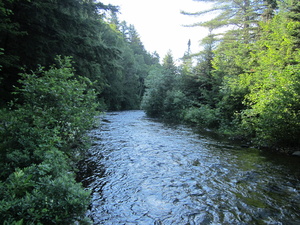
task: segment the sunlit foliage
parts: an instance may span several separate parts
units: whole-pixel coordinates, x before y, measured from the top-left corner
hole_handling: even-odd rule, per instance
[[[157,92],[157,87],[166,87],[160,80],[166,80],[166,76],[160,75],[158,79],[149,79],[153,81],[146,91],[144,100],[148,100],[149,104],[159,102],[156,106],[159,116],[170,115],[176,119],[180,117],[182,121],[190,123],[203,128],[213,128],[220,132],[243,140],[258,146],[264,146],[278,149],[291,148],[298,148],[300,132],[299,75],[299,40],[300,14],[298,1],[250,1],[246,0],[234,1],[204,0],[213,3],[211,8],[205,11],[184,14],[200,16],[210,12],[216,12],[216,17],[208,21],[196,23],[192,26],[203,26],[210,29],[210,34],[203,42],[204,50],[194,56],[198,61],[196,66],[192,66],[185,55],[179,74],[175,80],[167,83],[172,84],[164,94]],[[227,26],[222,35],[218,35],[215,29]],[[173,98],[182,105],[179,108],[175,103],[169,100]],[[151,106],[146,112],[151,112]],[[163,104],[168,102],[167,107]]]

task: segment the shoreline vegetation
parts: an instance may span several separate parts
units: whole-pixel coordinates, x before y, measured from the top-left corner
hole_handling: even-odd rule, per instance
[[[1,191],[0,220],[7,224],[71,224],[77,221],[81,224],[90,224],[89,219],[84,216],[90,201],[90,191],[83,188],[81,184],[76,182],[76,163],[85,156],[88,140],[85,132],[93,126],[97,112],[96,96],[94,90],[86,88],[91,84],[88,79],[81,77],[74,78],[74,70],[71,65],[71,57],[56,57],[57,65],[53,66],[48,70],[41,68],[29,74],[25,73],[21,75],[22,88],[17,88],[15,94],[23,100],[21,104],[17,101],[10,103],[10,108],[0,110],[1,127],[0,132],[1,163],[0,163],[1,171],[0,175],[1,179],[0,186]]]
[[[213,8],[205,12],[192,13],[182,12],[187,15],[200,16],[218,9],[220,14],[211,20],[194,25],[207,27],[210,33],[202,42],[203,51],[194,54],[190,52],[190,41],[178,67],[170,51],[162,60],[156,52],[150,53],[146,50],[134,26],[118,19],[118,7],[104,4],[98,1],[70,0],[6,0],[0,2],[0,158],[0,220],[5,224],[92,224],[85,214],[90,202],[90,192],[76,181],[77,163],[86,156],[89,143],[87,133],[95,122],[95,116],[106,110],[117,111],[143,108],[148,116],[207,128],[232,138],[243,140],[253,146],[262,146],[278,150],[288,149],[299,150],[300,141],[300,4],[298,0],[285,1],[267,0],[251,2],[247,0],[233,1],[210,0]],[[218,32],[221,27],[231,28],[222,33]]]
[[[202,41],[204,50],[195,56],[187,51],[180,67],[176,67],[171,52],[164,58],[162,67],[150,71],[145,82],[146,88],[142,103],[142,107],[149,116],[161,118],[165,120],[173,120],[215,130],[219,133],[235,139],[244,140],[252,145],[290,153],[299,150],[300,142],[300,69],[299,32],[300,23],[299,2],[294,1],[282,4],[273,0],[274,5],[264,5],[266,11],[257,12],[249,6],[249,12],[254,13],[251,20],[248,13],[231,16],[229,8],[239,9],[240,6],[233,1],[228,1],[218,8],[215,4],[211,10],[220,10],[223,17],[232,16],[226,21],[221,21],[218,25],[218,17],[201,24],[211,29],[210,35]],[[231,21],[240,21],[241,28],[230,29],[223,33],[213,32],[217,28],[229,25]],[[202,15],[206,12],[192,13],[186,15]],[[266,19],[261,19],[266,12],[271,13]],[[194,67],[193,57],[198,60]],[[210,0],[217,4],[218,0]],[[240,1],[246,4],[247,1]]]
[[[264,146],[257,144],[250,139],[247,139],[243,137],[235,135],[231,133],[224,132],[215,128],[201,127],[199,125],[185,121],[177,121],[166,119],[154,117],[149,117],[152,119],[156,119],[160,122],[170,125],[184,125],[191,128],[194,132],[202,135],[210,137],[213,139],[227,142],[240,147],[245,148],[255,148],[263,151],[267,151],[271,153],[288,156],[300,157],[300,150],[298,146],[294,147],[282,146],[274,146],[272,147],[268,146]]]

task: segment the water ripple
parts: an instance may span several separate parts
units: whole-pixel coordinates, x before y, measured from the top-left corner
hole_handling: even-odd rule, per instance
[[[300,224],[300,209],[299,160],[292,158],[284,158],[265,154],[255,149],[243,149],[233,145],[207,138],[184,126],[177,126],[165,125],[154,120],[148,119],[142,111],[128,111],[126,112],[108,113],[102,120],[101,127],[92,131],[91,136],[96,140],[90,151],[93,159],[104,172],[94,174],[89,178],[91,182],[89,186],[93,191],[93,199],[89,215],[94,220],[94,224],[139,224],[143,225],[158,224],[258,224]]]

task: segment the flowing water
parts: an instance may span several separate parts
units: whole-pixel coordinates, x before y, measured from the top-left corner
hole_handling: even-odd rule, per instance
[[[93,163],[94,172],[84,180],[89,182],[89,188],[93,190],[91,207],[88,213],[93,220],[95,224],[109,224],[113,225],[126,224],[148,225],[193,224],[300,224],[300,159],[267,153],[256,149],[244,148],[202,135],[183,125],[172,126],[147,118],[143,111],[127,111],[123,112],[109,113],[103,117],[101,126],[91,132],[94,142],[87,163]]]

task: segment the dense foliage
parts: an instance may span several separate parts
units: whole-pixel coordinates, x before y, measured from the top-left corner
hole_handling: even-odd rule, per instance
[[[14,102],[10,104],[10,108],[1,110],[0,115],[1,126],[0,133],[0,150],[1,159],[0,166],[1,170],[0,177],[1,181],[0,186],[1,191],[0,220],[12,225],[16,222],[28,224],[64,224],[82,220],[89,201],[89,192],[84,190],[80,185],[75,182],[71,160],[81,156],[79,149],[73,146],[79,145],[87,129],[94,125],[94,117],[97,112],[96,96],[94,90],[87,88],[92,84],[87,78],[79,77],[75,79],[69,58],[57,57],[57,65],[47,70],[41,67],[34,72],[21,74],[21,87],[16,89],[16,94],[22,98],[22,103]]]
[[[114,110],[138,108],[144,89],[143,82],[149,66],[156,62],[155,58],[145,50],[133,26],[118,22],[115,15],[111,21],[106,20],[110,13],[116,15],[117,8],[110,5],[106,6],[96,1],[74,0],[37,0],[33,1],[23,0],[2,1],[0,15],[1,19],[0,30],[0,52],[5,53],[0,56],[0,63],[2,70],[0,87],[1,105],[12,99],[11,93],[19,78],[20,68],[24,68],[28,71],[35,69],[38,64],[46,67],[52,64],[56,55],[73,56],[76,74],[89,78],[93,83],[93,87],[97,92],[98,99],[103,103],[101,107]]]
[[[173,74],[171,79],[167,77],[171,74],[161,70],[151,71],[147,81],[147,88],[143,101],[143,107],[150,116],[157,116],[163,118],[171,117],[181,122],[187,122],[203,128],[213,128],[224,134],[250,142],[258,146],[264,146],[279,149],[289,149],[298,148],[300,144],[300,108],[299,101],[300,97],[299,50],[299,40],[300,14],[298,1],[257,1],[241,0],[235,1],[207,0],[213,4],[211,9],[194,13],[184,13],[188,15],[200,16],[209,12],[218,12],[217,16],[209,21],[201,22],[192,26],[204,26],[209,28],[211,34],[203,40],[203,51],[194,56],[185,55],[177,73]],[[191,63],[192,56],[198,60],[196,66]],[[222,34],[217,28],[228,26]]]

